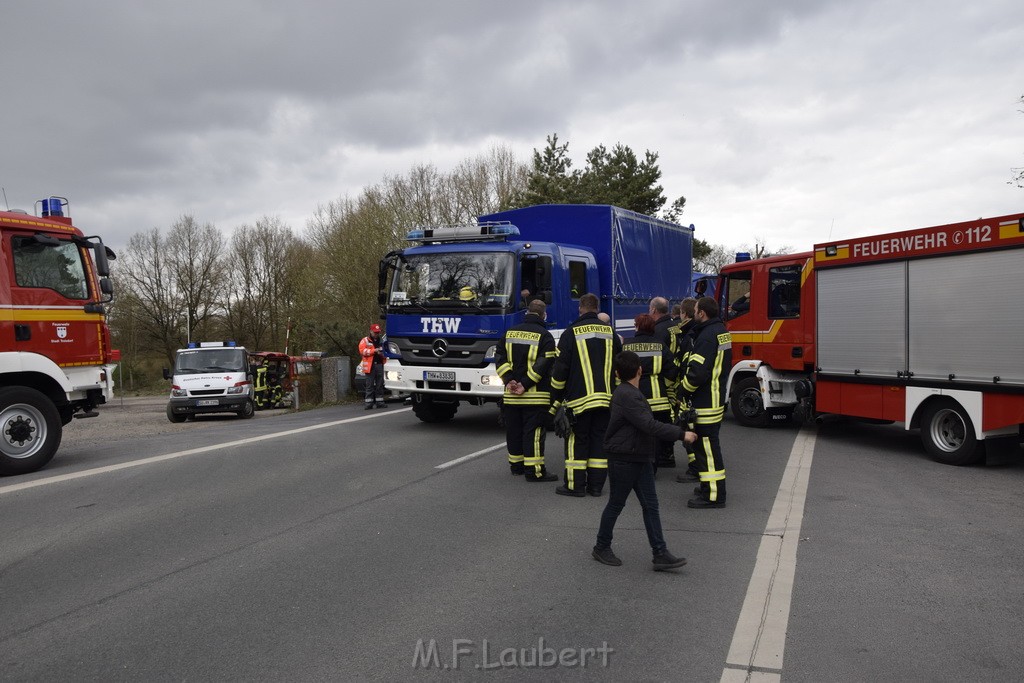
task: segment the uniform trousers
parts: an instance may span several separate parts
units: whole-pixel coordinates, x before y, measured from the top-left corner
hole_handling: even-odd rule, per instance
[[[545,473],[544,459],[545,426],[548,410],[548,405],[519,405],[509,404],[506,399],[503,405],[502,414],[506,432],[506,439],[508,454],[508,460],[512,473],[538,477]]]
[[[608,461],[603,455],[603,442],[610,415],[610,408],[592,408],[581,413],[575,414],[572,432],[565,443],[565,486],[574,491],[581,491],[585,489],[591,492],[598,493],[602,490],[607,477]]]
[[[695,463],[700,481],[700,498],[707,501],[724,503],[726,499],[726,479],[724,463],[719,437],[721,421],[710,424],[698,424],[693,428],[698,437],[694,444]]]

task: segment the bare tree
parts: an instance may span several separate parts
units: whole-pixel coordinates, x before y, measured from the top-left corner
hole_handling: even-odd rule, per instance
[[[243,225],[236,229],[231,239],[230,256],[233,265],[226,304],[225,322],[232,336],[257,349],[266,348],[283,349],[288,313],[292,303],[292,295],[289,285],[289,255],[294,239],[291,231],[278,217],[263,217],[256,222],[255,226]]]
[[[148,232],[135,234],[130,238],[115,275],[118,287],[125,298],[132,297],[139,305],[131,307],[130,314],[134,316],[141,338],[157,349],[161,350],[170,363],[184,335],[185,313],[174,273],[166,256],[165,242],[158,227]]]
[[[173,275],[185,312],[188,340],[212,334],[212,323],[215,316],[219,314],[226,284],[224,263],[221,257],[223,248],[223,237],[211,223],[200,225],[192,215],[184,215],[174,225],[168,234],[165,246],[167,253],[167,263]]]

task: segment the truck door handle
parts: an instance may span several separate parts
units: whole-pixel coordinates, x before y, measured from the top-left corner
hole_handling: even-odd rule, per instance
[[[803,358],[803,348],[799,346],[793,347],[791,352],[793,358]]]
[[[31,338],[31,330],[28,325],[20,324],[15,324],[15,341],[29,341]]]

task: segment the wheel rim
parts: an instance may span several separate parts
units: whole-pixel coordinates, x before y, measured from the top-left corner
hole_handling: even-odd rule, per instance
[[[963,447],[967,437],[967,426],[962,416],[954,410],[948,409],[942,409],[936,413],[931,422],[930,433],[932,442],[941,450],[948,453],[954,452]]]
[[[739,401],[739,407],[740,411],[745,417],[752,418],[759,416],[763,409],[760,392],[754,389],[747,389],[741,395]]]
[[[45,420],[41,412],[35,407],[25,404],[14,404],[9,406],[0,413],[0,446],[6,456],[17,459],[29,458],[36,454],[44,445],[47,437],[47,429]]]

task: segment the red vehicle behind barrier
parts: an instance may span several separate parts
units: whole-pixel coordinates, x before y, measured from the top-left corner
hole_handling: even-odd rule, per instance
[[[248,355],[254,381],[254,401],[257,409],[283,407],[292,405],[295,382],[305,375],[313,373],[321,359],[314,356],[291,356],[278,352],[253,352]]]
[[[0,456],[0,475],[28,473],[46,465],[56,453],[62,438],[62,427],[74,417],[96,417],[95,407],[112,398],[115,354],[112,350],[104,305],[112,300],[113,287],[109,278],[108,259],[114,258],[97,236],[86,237],[71,222],[66,198],[49,197],[36,203],[38,217],[19,211],[0,211]]]
[[[800,404],[808,414],[834,414],[904,423],[907,429],[920,427],[923,444],[936,460],[950,464],[968,464],[988,455],[991,461],[1019,451],[1024,422],[1024,213],[816,245],[813,251],[729,264],[721,272],[716,293],[732,337],[734,366],[729,377],[730,402],[736,420],[751,427],[789,418]]]

